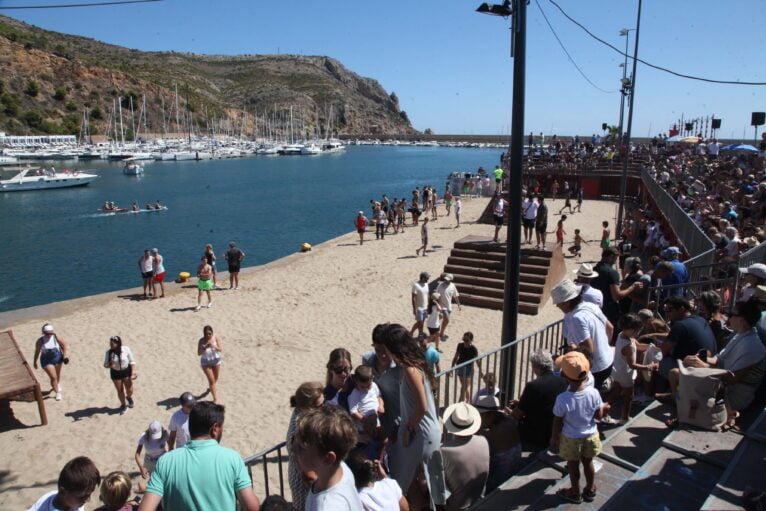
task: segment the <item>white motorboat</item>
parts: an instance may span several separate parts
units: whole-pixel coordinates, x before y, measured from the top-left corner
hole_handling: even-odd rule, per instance
[[[302,144],[289,144],[283,146],[279,153],[279,154],[284,155],[300,155],[302,150],[303,146]]]
[[[137,176],[143,173],[144,169],[142,165],[138,164],[135,160],[128,159],[123,169],[123,173],[126,175]]]
[[[130,159],[133,160],[154,160],[154,157],[152,153],[146,152],[134,152]]]
[[[10,156],[0,155],[0,165],[13,165],[18,164],[18,159],[14,156]]]
[[[301,147],[300,154],[305,155],[314,155],[323,153],[321,148],[315,144],[311,143]]]
[[[98,176],[94,174],[90,174],[66,170],[62,172],[57,172],[52,169],[44,169],[32,167],[27,167],[22,169],[5,169],[0,172],[0,178],[11,173],[10,179],[0,179],[0,191],[6,192],[51,189],[84,186],[95,180]]]
[[[256,154],[263,155],[274,155],[278,154],[281,149],[281,146],[269,145],[265,145],[260,147],[256,150]]]
[[[322,149],[326,152],[340,152],[345,150],[346,148],[341,141],[335,139],[331,139],[324,142]]]
[[[175,153],[175,159],[176,161],[180,161],[195,160],[197,156],[196,152],[188,151],[179,151]]]

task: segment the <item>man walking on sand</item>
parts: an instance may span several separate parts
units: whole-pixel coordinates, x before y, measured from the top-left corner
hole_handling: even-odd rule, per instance
[[[361,246],[364,240],[364,236],[368,222],[367,218],[364,216],[363,211],[359,211],[357,216],[355,220],[355,225],[359,236],[360,244]]]
[[[411,329],[411,336],[417,329],[419,337],[423,336],[424,321],[428,315],[429,286],[428,281],[431,275],[427,272],[422,272],[419,277],[419,281],[414,283],[412,287],[411,294],[412,310],[415,317],[415,322]]]
[[[447,337],[445,333],[451,317],[453,298],[460,311],[461,307],[459,297],[459,293],[453,281],[454,277],[449,273],[443,273],[440,277],[436,291],[439,295],[439,305],[441,306],[443,318],[442,317],[441,329],[439,333],[439,337],[441,341],[445,341]]]
[[[228,269],[230,276],[230,289],[238,290],[239,284],[239,274],[241,267],[241,262],[245,257],[245,253],[238,248],[235,242],[229,242],[229,248],[224,257],[228,264]]]
[[[455,228],[459,228],[460,226],[460,217],[462,210],[463,204],[462,206],[462,201],[460,196],[459,195],[456,199],[455,204],[455,212],[456,224]]]
[[[428,226],[429,218],[426,216],[423,221],[421,228],[421,238],[422,246],[416,250],[416,255],[419,255],[419,253],[422,249],[422,256],[427,256],[426,252],[428,243]]]
[[[211,308],[212,304],[211,292],[212,286],[212,268],[208,263],[206,257],[202,256],[201,259],[201,263],[197,269],[198,285],[198,293],[196,311],[199,311],[201,307],[201,299],[203,291],[207,294],[208,301],[207,308]]]

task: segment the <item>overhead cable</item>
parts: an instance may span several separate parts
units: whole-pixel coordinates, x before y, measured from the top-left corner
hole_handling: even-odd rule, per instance
[[[143,3],[156,2],[164,1],[162,0],[115,0],[117,1],[94,2],[71,4],[38,5],[32,6],[0,6],[0,10],[17,10],[40,9],[69,8],[106,6]]]

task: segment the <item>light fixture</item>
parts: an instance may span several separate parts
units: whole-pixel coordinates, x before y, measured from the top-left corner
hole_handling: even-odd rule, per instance
[[[632,86],[632,82],[630,78],[624,78],[620,80],[622,85],[624,89],[630,89]]]
[[[622,28],[624,29],[620,29],[619,34],[621,36],[628,36],[630,30],[634,30],[635,29],[630,29]]]
[[[513,10],[511,7],[511,0],[504,0],[503,4],[500,5],[496,4],[482,3],[476,10],[476,12],[490,15],[506,17],[513,15]]]

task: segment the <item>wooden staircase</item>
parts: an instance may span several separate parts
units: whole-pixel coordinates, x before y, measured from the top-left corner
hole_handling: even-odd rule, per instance
[[[456,242],[449,256],[444,272],[454,275],[454,282],[459,291],[461,304],[500,310],[503,308],[505,269],[505,243],[497,243],[488,238],[469,236]],[[565,272],[565,264],[560,249],[554,252],[543,250],[521,249],[521,258],[519,312],[525,314],[536,315],[540,307],[545,304],[551,287],[562,278]]]

